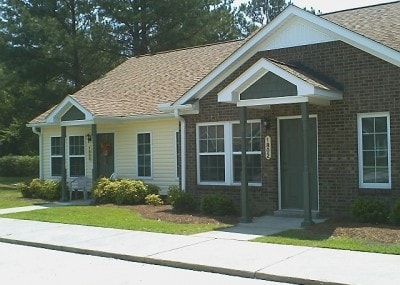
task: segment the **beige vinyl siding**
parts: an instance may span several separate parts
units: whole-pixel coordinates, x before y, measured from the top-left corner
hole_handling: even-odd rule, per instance
[[[117,123],[103,124],[97,124],[97,133],[114,133],[114,149],[115,171],[120,178],[128,178],[137,179],[137,133],[151,133],[151,138],[152,178],[140,178],[148,183],[157,184],[162,190],[161,194],[166,194],[167,190],[170,185],[178,185],[176,169],[176,147],[175,134],[179,127],[178,119],[172,118],[158,120],[122,121]],[[61,127],[42,127],[43,139],[43,171],[44,179],[59,179],[59,177],[51,177],[51,157],[50,152],[51,136],[61,136]],[[86,135],[91,133],[91,125],[83,126],[67,126],[67,136],[85,136],[85,166],[86,176],[92,178],[93,158],[93,148],[92,143],[88,143]],[[68,167],[68,137],[67,140],[67,175],[69,174]],[[71,178],[67,177],[68,181]]]
[[[137,122],[128,122],[119,125],[115,138],[116,171],[119,177],[138,178],[137,159],[137,134],[142,133],[151,133],[151,149],[152,171],[151,178],[140,178],[149,183],[156,184],[161,187],[162,194],[166,194],[169,185],[178,185],[176,170],[176,160],[175,133],[179,127],[178,120],[174,119],[153,120],[149,120]]]

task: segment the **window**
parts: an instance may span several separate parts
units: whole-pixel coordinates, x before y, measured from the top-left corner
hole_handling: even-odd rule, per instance
[[[61,176],[62,172],[62,154],[61,137],[51,137],[51,176]]]
[[[85,175],[85,165],[84,136],[70,136],[69,139],[69,163],[70,177],[74,177],[83,176]]]
[[[137,135],[137,148],[138,170],[138,176],[141,177],[151,177],[152,173],[151,172],[151,138],[150,133],[141,133]]]
[[[224,141],[224,125],[208,125],[204,126],[199,126],[199,142],[200,176],[200,182],[204,181],[225,182],[225,164]]]
[[[199,124],[197,129],[198,159],[198,180],[199,184],[221,184],[230,185],[241,182],[241,139],[240,124],[236,122],[223,122],[215,124]],[[261,184],[261,123],[257,121],[255,122],[248,122],[246,132],[247,132],[246,139],[247,171],[249,183]]]
[[[391,188],[391,182],[390,151],[390,128],[389,113],[378,113],[376,114],[358,114],[358,143],[359,165],[359,182],[360,188]]]
[[[252,123],[248,123],[246,127],[246,162],[247,178],[249,183],[261,183],[261,126],[259,122],[254,122]],[[241,131],[240,124],[232,124],[232,130],[233,137],[232,141],[233,149],[233,181],[237,183],[241,181],[241,171],[242,167],[241,162]]]

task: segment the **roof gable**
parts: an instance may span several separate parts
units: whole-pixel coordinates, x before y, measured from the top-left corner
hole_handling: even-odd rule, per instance
[[[80,124],[78,125],[87,124],[93,124],[93,115],[71,96],[68,96],[59,104],[48,114],[43,123],[50,124],[73,125]]]
[[[363,35],[354,32],[342,26],[340,26],[328,20],[310,13],[293,5],[290,5],[270,23],[262,28],[213,71],[205,77],[174,104],[175,106],[182,105],[195,98],[199,100],[259,51],[282,48],[313,43],[332,41],[339,40],[393,64],[400,67],[400,54],[399,52]],[[308,37],[306,42],[302,37],[304,33]],[[397,1],[395,7],[400,9]]]

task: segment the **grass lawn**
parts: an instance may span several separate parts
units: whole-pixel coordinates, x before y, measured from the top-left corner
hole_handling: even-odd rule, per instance
[[[14,185],[17,183],[26,181],[30,181],[32,178],[26,178],[0,177],[0,209],[16,207],[27,206],[32,205],[36,203],[42,200],[29,199],[23,199],[21,193],[18,188]]]
[[[253,241],[258,242],[305,246],[338,249],[360,251],[400,255],[400,242],[381,242],[367,238],[357,238],[344,235],[340,236],[335,236],[332,232],[316,231],[304,229],[300,229],[298,230],[288,230],[270,236],[266,236],[254,239]]]
[[[2,215],[1,217],[41,221],[61,223],[86,225],[122,229],[144,231],[166,233],[187,235],[224,228],[230,226],[225,224],[184,224],[161,221],[143,218],[138,213],[126,208],[114,206],[64,206],[40,210]]]

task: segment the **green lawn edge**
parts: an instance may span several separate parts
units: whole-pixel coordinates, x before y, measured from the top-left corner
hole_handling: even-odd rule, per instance
[[[68,224],[72,224],[110,228],[132,230],[183,235],[189,235],[226,228],[232,226],[227,224],[182,224],[148,219],[141,217],[138,213],[126,208],[114,206],[63,206],[39,210],[24,212],[0,215],[0,217],[17,219],[30,220]]]
[[[340,237],[312,236],[308,236],[304,230],[288,230],[268,236],[259,237],[250,241],[254,242],[269,243],[313,247],[346,250],[376,253],[400,255],[400,244],[391,244],[381,243],[358,239]]]

